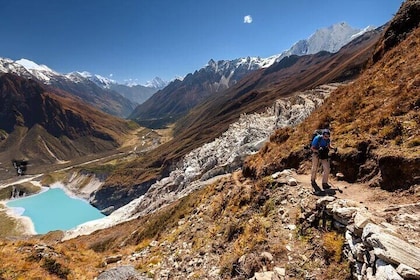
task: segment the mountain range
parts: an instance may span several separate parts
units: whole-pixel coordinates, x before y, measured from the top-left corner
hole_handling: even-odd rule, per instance
[[[44,171],[47,165],[64,163],[82,156],[114,150],[121,145],[125,135],[131,130],[129,122],[105,113],[86,104],[72,94],[59,89],[48,87],[33,79],[27,79],[9,73],[0,75],[0,125],[1,136],[0,145],[0,162],[6,163],[13,159],[29,161],[36,171],[38,166]]]
[[[157,88],[137,85],[138,86],[130,86],[119,84],[112,80],[97,75],[93,75],[87,72],[73,72],[66,74],[60,74],[44,65],[39,65],[26,59],[22,59],[15,61],[8,59],[0,58],[0,72],[7,73],[12,73],[26,78],[35,79],[48,86],[61,89],[81,98],[85,102],[107,113],[120,117],[127,117],[134,109],[139,104],[143,102],[159,89],[159,86],[164,86],[166,84],[161,79],[157,78],[150,84],[153,86],[158,86]]]
[[[164,125],[176,120],[190,109],[202,101],[214,92],[219,92],[231,86],[247,74],[257,69],[268,67],[273,63],[289,55],[301,55],[315,53],[322,50],[332,52],[336,52],[339,48],[372,27],[368,27],[363,30],[355,29],[343,22],[325,28],[319,29],[307,39],[299,41],[288,50],[268,58],[253,57],[241,58],[228,61],[218,61],[210,60],[207,65],[193,73],[188,74],[181,80],[176,78],[167,89],[168,83],[157,77],[144,86],[132,84],[128,86],[107,78],[85,72],[73,72],[66,74],[61,74],[44,65],[39,65],[26,59],[22,59],[15,61],[0,58],[0,72],[16,74],[28,78],[35,78],[46,85],[59,88],[80,97],[86,102],[103,111],[119,117],[128,117],[135,120],[143,125],[150,123],[160,123]],[[146,104],[141,105],[157,91],[164,88],[164,92],[158,94]],[[163,97],[167,101],[162,109],[160,101]]]
[[[297,55],[313,54],[321,51],[325,51],[335,53],[343,46],[372,28],[368,27],[363,30],[355,29],[343,22],[327,28],[323,28],[318,30],[307,39],[299,41],[289,49],[279,54],[267,58],[253,57],[240,58],[232,60],[227,60],[215,61],[211,59],[204,67],[196,71],[185,76],[182,81],[176,80],[155,94],[145,102],[139,105],[129,117],[144,126],[153,128],[164,127],[169,124],[174,122],[186,114],[195,106],[199,104],[212,95],[222,92],[235,84],[247,75],[258,69],[266,68],[288,56]]]

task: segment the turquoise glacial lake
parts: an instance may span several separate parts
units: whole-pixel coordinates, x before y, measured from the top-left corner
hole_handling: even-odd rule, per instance
[[[74,198],[67,195],[63,189],[59,188],[51,188],[39,194],[9,201],[5,204],[18,214],[29,217],[32,221],[34,225],[36,233],[43,234],[55,230],[68,230],[73,228],[82,223],[104,217],[104,216],[99,210],[92,206],[86,201],[78,198]]]

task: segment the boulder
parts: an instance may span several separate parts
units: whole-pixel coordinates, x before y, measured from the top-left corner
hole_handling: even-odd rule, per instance
[[[419,280],[420,278],[420,272],[406,265],[402,264],[401,264],[397,267],[396,271],[405,279],[412,279]]]
[[[100,280],[128,280],[126,279],[135,280],[146,280],[150,278],[143,277],[136,271],[134,267],[130,266],[119,266],[121,267],[116,267],[103,272],[95,279]]]
[[[373,248],[375,255],[383,261],[397,265],[404,264],[417,270],[420,270],[420,248],[417,247],[397,237],[386,232],[386,230],[376,225],[370,223],[365,226],[363,232],[362,239],[369,245]]]
[[[404,280],[397,272],[393,266],[379,259],[376,262],[376,272],[375,276],[376,280]]]

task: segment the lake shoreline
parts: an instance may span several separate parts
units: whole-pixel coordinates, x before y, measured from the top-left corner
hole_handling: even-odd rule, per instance
[[[7,205],[10,201],[17,201],[23,199],[32,198],[37,196],[47,191],[54,189],[61,189],[68,198],[78,200],[88,205],[93,207],[86,198],[81,197],[67,188],[62,182],[56,182],[47,187],[42,186],[40,192],[28,196],[5,200],[0,202],[6,208],[5,212],[7,216],[13,219],[18,222],[17,230],[23,234],[21,235],[35,235],[40,234],[35,231],[35,224],[33,220],[29,217],[25,215],[26,208],[22,207],[15,207]],[[40,182],[34,183],[36,184]]]
[[[21,214],[17,213],[11,208],[6,205],[7,201],[0,201],[0,204],[4,206],[5,210],[5,214],[9,217],[14,220],[18,223],[17,230],[23,235],[35,235],[38,233],[35,231],[35,227],[34,224],[30,218]]]

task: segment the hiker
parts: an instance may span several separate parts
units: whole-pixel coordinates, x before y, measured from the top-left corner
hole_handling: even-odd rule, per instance
[[[318,193],[322,191],[318,186],[316,182],[316,177],[318,169],[319,163],[321,162],[323,170],[322,183],[322,187],[324,190],[332,188],[328,183],[328,179],[330,171],[330,164],[328,158],[329,149],[334,149],[336,152],[336,148],[331,145],[330,134],[330,129],[324,129],[321,134],[314,137],[311,144],[312,159],[311,182],[312,186],[315,190],[315,193]]]

